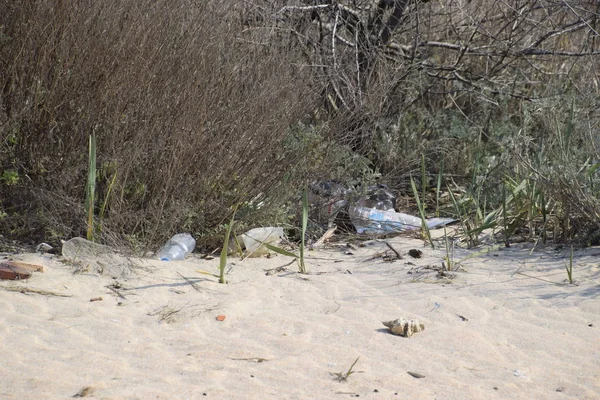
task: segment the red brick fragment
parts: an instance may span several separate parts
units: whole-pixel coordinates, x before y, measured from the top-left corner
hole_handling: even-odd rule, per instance
[[[13,261],[4,261],[0,263],[0,279],[16,280],[19,279],[26,279],[30,278],[32,272],[43,272],[43,266],[36,265]]]

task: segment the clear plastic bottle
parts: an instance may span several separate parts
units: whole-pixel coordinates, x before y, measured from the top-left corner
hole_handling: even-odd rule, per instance
[[[421,229],[422,225],[422,220],[418,217],[393,211],[388,211],[372,208],[355,206],[349,208],[349,215],[358,233],[370,233],[379,234],[387,232]],[[424,221],[429,229],[436,228],[456,221],[451,218],[431,218]]]
[[[417,229],[421,227],[421,219],[410,215],[374,208],[357,206],[349,208],[350,217],[358,233],[376,233],[378,234],[387,232]]]
[[[175,234],[159,251],[157,254],[157,258],[163,261],[183,260],[189,254],[193,251],[196,243],[195,239],[188,233]]]

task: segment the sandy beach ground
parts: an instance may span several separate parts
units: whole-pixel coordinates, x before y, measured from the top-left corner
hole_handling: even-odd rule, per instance
[[[56,256],[28,253],[1,256],[44,266],[45,271],[23,281],[0,281],[0,399],[63,399],[77,396],[98,399],[352,399],[600,399],[600,247],[575,251],[573,274],[576,285],[567,284],[568,249],[539,248],[532,252],[533,243],[518,244],[464,261],[458,272],[443,277],[438,271],[446,251],[425,247],[423,241],[399,236],[386,241],[404,257],[391,263],[379,255],[389,249],[383,240],[368,242],[363,248],[333,247],[309,252],[308,275],[298,275],[295,263],[278,272],[266,273],[291,262],[284,256],[245,259],[230,258],[227,285],[218,284],[215,278],[197,273],[197,269],[217,273],[219,259],[206,260],[194,255],[181,262],[115,258],[73,265]],[[390,334],[382,322],[399,318],[418,319],[426,329],[407,338]],[[335,373],[345,373],[358,357],[352,373],[344,383],[337,380]],[[469,255],[468,250],[455,250],[455,261]],[[424,254],[417,260],[406,253],[417,248]]]

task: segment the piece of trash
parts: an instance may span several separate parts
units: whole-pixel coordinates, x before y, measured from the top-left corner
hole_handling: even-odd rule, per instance
[[[420,379],[425,378],[425,375],[416,372],[408,371],[407,372],[408,374],[415,378]]]
[[[409,255],[414,258],[421,258],[422,254],[422,251],[417,249],[410,249],[408,252]]]
[[[333,227],[327,230],[320,239],[315,242],[312,246],[312,248],[317,248],[322,247],[327,240],[332,237],[336,230],[337,230],[337,226],[333,226]]]
[[[283,227],[262,227],[252,229],[240,236],[242,240],[247,253],[251,257],[256,257],[264,255],[268,253],[268,249],[261,244],[265,243],[275,245],[281,241],[284,235]]]
[[[350,217],[358,233],[366,233],[379,234],[387,232],[395,232],[420,229],[422,225],[421,218],[407,214],[396,212],[392,210],[382,210],[357,206],[349,207]],[[429,229],[437,228],[455,221],[453,218],[432,218],[426,220],[426,224]]]
[[[217,321],[224,321],[226,318],[226,316],[224,315],[218,315],[216,318]]]
[[[354,225],[358,233],[365,233],[378,234],[390,232],[420,229],[422,225],[421,218],[407,214],[396,212],[395,207],[396,197],[385,184],[379,184],[376,186],[369,187],[365,196],[350,206],[348,211],[351,221]],[[450,218],[432,218],[426,220],[427,228],[432,229],[456,221]]]
[[[514,370],[513,373],[514,376],[519,377],[523,377],[524,379],[525,375],[519,370]]]
[[[396,201],[396,197],[386,184],[377,184],[367,188],[366,194],[355,203],[355,206],[357,206],[382,210],[394,211]]]
[[[461,315],[457,314],[458,317],[463,321],[469,321],[468,318],[465,317]]]
[[[103,298],[101,297],[95,297],[97,298],[92,298],[88,301],[92,302],[103,301]]]
[[[421,332],[425,330],[424,324],[415,319],[416,320],[409,320],[401,318],[394,320],[381,323],[390,329],[391,333],[397,335],[405,337],[410,337],[415,333]]]
[[[440,306],[441,308],[441,304],[436,302],[435,301],[434,306],[430,311],[431,312],[439,308]]]
[[[357,233],[381,233],[394,230],[392,225],[388,226],[387,222],[401,222],[394,220],[396,198],[385,184],[377,184],[379,185],[368,187],[365,195],[349,207],[348,211],[350,218],[356,229]]]
[[[157,253],[157,258],[163,261],[183,260],[186,256],[192,252],[195,247],[196,243],[195,239],[188,233],[175,234]]]
[[[56,249],[52,246],[46,243],[40,243],[36,248],[36,252],[43,253],[52,253],[50,252],[56,253]]]
[[[29,264],[15,261],[4,261],[0,263],[0,279],[12,280],[23,279],[29,279],[33,272],[43,272],[44,270],[43,266],[33,264]]]

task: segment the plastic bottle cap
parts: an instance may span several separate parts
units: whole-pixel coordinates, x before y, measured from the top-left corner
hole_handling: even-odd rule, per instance
[[[169,261],[171,260],[167,257],[163,257],[159,260],[164,261]]]

